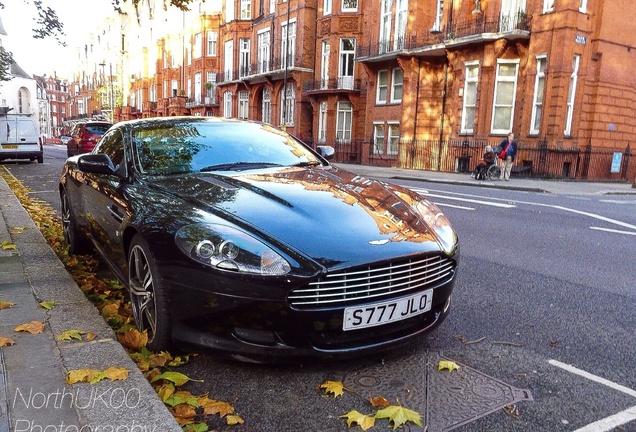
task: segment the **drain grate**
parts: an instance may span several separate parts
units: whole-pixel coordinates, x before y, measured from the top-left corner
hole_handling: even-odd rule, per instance
[[[419,356],[365,368],[345,376],[343,382],[346,387],[354,389],[359,394],[367,399],[373,396],[383,396],[392,402],[399,401],[404,406],[421,414],[423,418],[424,429],[411,425],[411,431],[424,430],[428,432],[445,432],[466,424],[499,410],[508,405],[523,401],[533,401],[529,391],[516,388],[459,363],[461,369],[450,372],[437,372],[437,365],[440,360],[451,360],[438,353],[428,353],[427,356]]]

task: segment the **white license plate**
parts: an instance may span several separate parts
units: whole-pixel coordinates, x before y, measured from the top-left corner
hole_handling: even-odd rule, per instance
[[[385,324],[402,320],[424,313],[430,310],[432,306],[433,289],[410,296],[394,300],[372,304],[360,307],[354,307],[346,308],[344,312],[343,331],[371,327]]]

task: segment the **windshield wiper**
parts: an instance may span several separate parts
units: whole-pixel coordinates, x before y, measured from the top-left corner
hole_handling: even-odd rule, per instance
[[[219,171],[239,171],[251,169],[271,167],[282,166],[282,165],[276,163],[260,162],[235,162],[229,163],[210,165],[199,170],[200,172]]]
[[[304,162],[299,162],[293,165],[295,167],[305,167],[322,165],[323,164],[319,161],[302,161]]]

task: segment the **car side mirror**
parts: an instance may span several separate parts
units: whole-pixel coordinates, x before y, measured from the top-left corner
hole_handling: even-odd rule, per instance
[[[329,160],[333,159],[335,155],[335,150],[333,147],[329,146],[317,146],[316,150],[324,159]]]
[[[80,171],[88,173],[112,175],[119,176],[118,169],[114,165],[110,157],[104,154],[87,154],[78,157],[78,167]]]

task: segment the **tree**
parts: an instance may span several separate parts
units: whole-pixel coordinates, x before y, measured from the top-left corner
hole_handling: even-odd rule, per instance
[[[55,10],[44,4],[44,0],[33,0],[36,16],[34,19],[36,26],[33,30],[33,37],[36,39],[42,39],[52,37],[56,39],[60,45],[64,46],[66,45],[62,38],[65,34],[63,24],[59,19]],[[11,53],[6,51],[0,45],[0,81],[7,81],[11,79],[9,71],[13,60]],[[114,9],[120,13],[124,13],[121,8],[122,4],[130,1],[136,9],[141,0],[110,0]],[[181,10],[188,10],[188,6],[193,0],[170,0],[169,4]],[[0,9],[4,9],[3,1],[0,1]],[[108,0],[98,0],[101,1],[110,1]],[[28,0],[22,0],[24,1],[28,3]]]

